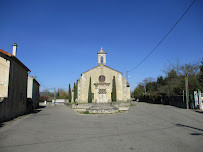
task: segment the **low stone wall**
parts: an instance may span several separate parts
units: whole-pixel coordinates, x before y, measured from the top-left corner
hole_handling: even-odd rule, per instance
[[[77,106],[77,104],[66,104],[73,109],[87,109],[91,106],[93,106],[91,105],[95,103],[86,103],[80,104],[80,102]],[[118,108],[121,107],[129,107],[131,103],[132,102],[112,102],[108,104],[111,104],[116,107]]]
[[[12,101],[11,102],[8,98],[4,98],[3,101],[0,102],[0,123],[11,120],[26,113],[26,101],[25,104],[22,104],[22,102],[20,103],[16,103]]]
[[[103,104],[99,103],[101,104],[93,104],[90,108],[86,109],[89,113],[96,114],[108,114],[117,113],[119,110],[120,109],[114,106],[110,103],[101,103]]]
[[[70,107],[73,109],[87,109],[91,107],[92,105],[92,103],[86,103],[82,104],[77,104],[79,105],[75,104],[68,104],[72,106]]]
[[[131,103],[132,102],[112,102],[112,105],[118,108],[121,107],[129,107]]]
[[[101,108],[100,111],[98,112],[98,109],[97,112],[88,110],[88,109],[94,105],[96,104],[94,103],[79,103],[78,105],[76,104],[72,104],[66,103],[67,106],[73,109],[78,112],[83,112],[87,111],[91,113],[104,113],[108,113],[108,112],[105,111],[107,110]],[[104,103],[104,105],[107,105],[111,106],[111,105],[118,109],[120,111],[125,111],[129,110],[129,108],[131,104],[131,102],[111,102],[109,103]],[[109,113],[114,113],[116,112],[114,111],[110,111]],[[103,110],[102,112],[101,109]],[[102,106],[102,103],[101,104]]]

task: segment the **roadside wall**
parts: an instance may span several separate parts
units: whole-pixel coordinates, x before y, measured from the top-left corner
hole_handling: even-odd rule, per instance
[[[7,121],[12,119],[25,113],[26,113],[26,108],[27,90],[27,77],[28,75],[26,70],[20,65],[11,59],[10,61],[9,78],[8,97],[9,98],[4,98],[2,102],[0,102],[0,122]]]
[[[34,78],[33,81],[33,86],[32,97],[33,105],[35,109],[39,107],[39,101],[40,97],[39,92],[39,84]]]

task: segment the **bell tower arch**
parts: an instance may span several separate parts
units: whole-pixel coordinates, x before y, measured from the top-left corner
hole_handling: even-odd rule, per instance
[[[100,64],[106,65],[106,54],[108,53],[104,52],[104,51],[101,45],[101,48],[99,52],[97,53],[98,55],[98,65],[102,65]]]

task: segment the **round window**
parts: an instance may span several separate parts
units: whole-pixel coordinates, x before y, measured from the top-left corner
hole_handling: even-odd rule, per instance
[[[105,77],[106,76],[102,75],[100,76],[99,77],[99,82],[104,82],[105,81]]]

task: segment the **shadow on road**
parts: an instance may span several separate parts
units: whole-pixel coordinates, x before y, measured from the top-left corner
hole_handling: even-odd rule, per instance
[[[196,111],[198,110],[194,111],[202,114],[203,114],[203,111]]]
[[[0,128],[4,126],[4,124],[2,123],[0,123]]]
[[[8,122],[14,120],[19,117],[24,116],[25,116],[32,113],[33,114],[40,113],[38,112],[43,111],[41,110],[47,106],[39,106],[38,108],[31,111],[32,112],[27,112],[21,115],[17,116],[13,117],[15,118],[10,119],[7,121],[6,121],[0,123],[0,128],[4,127],[6,122]]]
[[[47,107],[45,106],[39,106],[38,109],[41,109]]]
[[[203,129],[201,129],[190,126],[180,124],[176,124],[176,126],[189,128],[194,129],[199,131],[203,131]]]
[[[202,133],[192,133],[189,135],[203,135]]]
[[[40,106],[32,112],[34,114],[39,113],[41,111],[43,110],[40,110],[46,107],[47,106]]]

